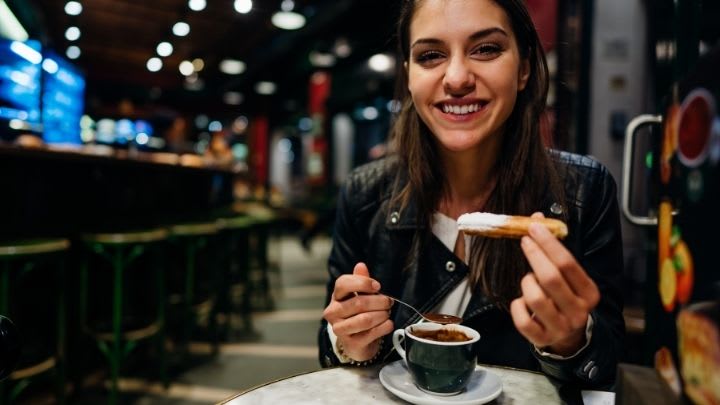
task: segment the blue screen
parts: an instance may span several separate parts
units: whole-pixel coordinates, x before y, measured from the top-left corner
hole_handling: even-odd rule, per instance
[[[75,67],[65,59],[54,52],[47,51],[43,63],[42,117],[43,127],[43,138],[47,144],[82,144],[81,135],[80,121],[84,111],[84,102],[85,82],[84,75]]]
[[[9,121],[10,128],[26,130],[37,131],[40,123],[41,61],[42,61],[41,46],[39,42],[32,40],[21,42],[0,38],[0,125],[5,129]]]

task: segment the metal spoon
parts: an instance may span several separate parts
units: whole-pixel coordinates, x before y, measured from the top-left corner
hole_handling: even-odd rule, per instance
[[[390,296],[386,294],[382,294],[396,302],[397,302],[411,309],[422,318],[427,321],[442,324],[459,324],[462,322],[462,318],[455,316],[446,314],[432,313],[422,313],[415,308],[411,305],[405,302],[394,297]]]

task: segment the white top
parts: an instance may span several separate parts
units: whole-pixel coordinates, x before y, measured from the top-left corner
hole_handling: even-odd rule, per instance
[[[467,275],[461,281],[431,312],[453,315],[461,318],[470,301],[472,294],[468,281]],[[450,251],[454,251],[459,233],[457,222],[451,218],[441,213],[437,212],[433,214],[432,232]],[[465,247],[465,256],[462,261],[467,265],[469,258],[471,236],[463,234]]]

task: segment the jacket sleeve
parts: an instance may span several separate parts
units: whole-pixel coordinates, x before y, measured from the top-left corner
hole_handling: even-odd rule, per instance
[[[328,262],[329,277],[326,287],[325,307],[329,304],[336,280],[343,274],[352,273],[353,265],[363,259],[360,250],[362,245],[360,239],[363,232],[356,228],[357,220],[352,204],[351,196],[353,196],[353,182],[351,178],[341,190],[338,198],[336,216],[333,234],[333,243]],[[327,330],[327,321],[322,319],[318,334],[319,359],[321,366],[326,367],[337,366],[341,363],[335,354]]]
[[[623,258],[620,222],[615,183],[606,169],[600,165],[594,183],[587,184],[587,180],[578,182],[583,186],[590,186],[582,200],[575,203],[580,205],[579,230],[581,234],[575,254],[577,260],[597,285],[601,294],[600,302],[591,314],[594,322],[590,342],[586,348],[569,359],[553,359],[536,354],[542,370],[547,374],[561,381],[589,388],[610,389],[614,383],[617,365],[620,359],[624,342],[625,327],[622,312],[623,303],[620,288],[620,282],[623,271]]]

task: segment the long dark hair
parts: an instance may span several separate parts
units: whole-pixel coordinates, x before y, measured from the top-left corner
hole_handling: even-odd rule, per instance
[[[492,0],[506,12],[512,25],[521,59],[529,62],[530,72],[527,84],[518,94],[515,106],[506,123],[500,153],[496,162],[497,184],[484,207],[477,207],[478,210],[505,214],[528,215],[541,210],[549,192],[554,201],[563,201],[563,191],[556,172],[539,133],[539,123],[546,104],[549,82],[546,58],[538,36],[523,0]],[[408,76],[403,64],[399,64],[396,95],[402,106],[391,131],[392,148],[399,157],[400,169],[407,173],[408,183],[398,185],[399,190],[394,196],[394,202],[405,208],[411,199],[417,204],[419,221],[429,230],[432,218],[446,190],[446,181],[434,138],[415,110],[408,88]],[[511,300],[519,295],[520,280],[530,269],[516,240],[478,238],[474,240],[470,249],[470,283],[474,290],[478,285],[488,298],[506,308]],[[409,62],[410,26],[415,12],[423,0],[404,0],[397,26],[398,52],[403,62]],[[429,236],[428,232],[418,232],[414,239],[414,252],[419,252]]]

